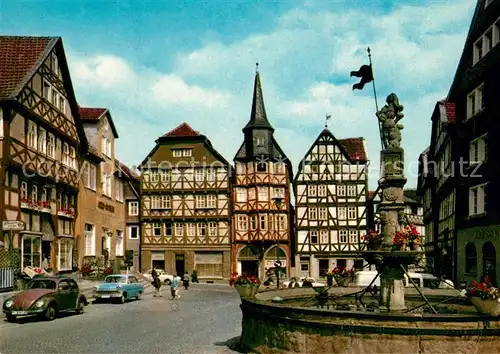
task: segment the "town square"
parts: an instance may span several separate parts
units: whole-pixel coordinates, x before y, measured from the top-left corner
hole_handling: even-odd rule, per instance
[[[0,10],[0,224],[0,353],[460,353],[500,351],[500,232],[498,119],[500,84],[500,0],[420,1],[372,1],[206,2],[64,1],[56,2],[4,0]]]

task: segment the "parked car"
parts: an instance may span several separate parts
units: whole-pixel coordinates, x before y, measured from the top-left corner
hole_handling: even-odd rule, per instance
[[[30,281],[27,285],[27,289],[6,300],[3,305],[3,311],[6,315],[7,321],[14,322],[20,316],[33,315],[37,315],[46,320],[51,321],[61,312],[74,311],[78,314],[84,313],[84,308],[88,303],[86,297],[81,293],[78,285],[75,280],[71,278],[50,276],[52,277],[38,277]]]
[[[448,289],[453,289],[454,285],[452,281],[447,279],[440,279],[433,275],[429,273],[417,272],[407,272],[410,276],[412,281],[419,287],[433,288]],[[365,271],[359,271],[355,273],[354,280],[351,284],[351,286],[368,286],[375,277],[378,271],[371,271],[367,270]],[[408,281],[406,274],[404,276],[403,282],[406,287],[413,287],[412,283]],[[375,281],[373,285],[380,287],[380,275]]]
[[[310,277],[302,277],[297,280],[296,286],[301,287],[302,287],[305,280],[308,279],[309,281],[312,285],[312,287],[324,287],[325,285],[325,283],[320,282],[316,282],[315,279],[314,279]],[[283,287],[288,287],[290,283],[290,280],[288,280],[283,282]]]
[[[164,270],[159,270],[157,269],[158,274],[159,272],[159,277],[161,282],[167,284],[165,285],[170,285],[172,280],[173,280],[173,275],[171,275],[167,274]],[[144,277],[150,281],[152,281],[152,269],[149,270],[143,274]],[[181,281],[181,277],[179,276],[177,276],[177,280]]]
[[[118,302],[123,303],[132,298],[139,300],[144,292],[144,288],[143,284],[139,282],[135,276],[126,274],[114,274],[106,276],[104,282],[94,287],[94,293],[93,295],[95,300],[104,300],[102,299],[118,300]]]

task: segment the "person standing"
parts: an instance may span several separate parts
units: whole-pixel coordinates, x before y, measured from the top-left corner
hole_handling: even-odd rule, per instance
[[[186,290],[188,290],[189,284],[189,276],[187,271],[183,277],[183,286],[184,286]]]
[[[171,283],[171,290],[172,300],[177,299],[175,298],[180,298],[179,294],[178,296],[179,281],[176,274],[174,274]]]
[[[155,288],[154,298],[155,297],[162,297],[161,290],[161,283],[159,275],[157,270],[153,266],[152,272],[152,276],[153,280],[152,283]]]

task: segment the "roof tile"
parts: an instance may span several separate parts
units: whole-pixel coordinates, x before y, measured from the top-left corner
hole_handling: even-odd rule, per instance
[[[199,132],[192,129],[190,125],[184,122],[180,125],[174,129],[163,135],[163,137],[191,137],[200,136]]]
[[[364,145],[364,139],[360,137],[354,138],[338,139],[339,143],[343,146],[349,156],[350,159],[354,161],[367,161],[367,157]]]
[[[80,116],[82,120],[91,121],[96,121],[105,113],[107,109],[105,108],[97,108],[83,107],[79,107],[79,110]]]
[[[0,99],[4,98],[9,98],[15,94],[15,90],[24,79],[36,69],[36,65],[44,53],[48,45],[55,37],[32,37],[10,36],[0,36]]]

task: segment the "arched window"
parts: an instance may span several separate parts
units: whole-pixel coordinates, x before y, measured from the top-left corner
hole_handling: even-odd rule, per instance
[[[254,251],[251,247],[247,246],[246,246],[240,251],[239,255],[239,259],[257,259],[258,257],[258,255],[254,253]]]
[[[493,285],[496,285],[496,251],[494,245],[489,241],[485,242],[482,248],[483,258],[483,275],[488,276]]]
[[[470,242],[466,244],[465,251],[465,272],[469,274],[476,274],[477,272],[477,253],[475,245],[471,242]]]
[[[276,252],[278,248],[276,247],[271,248],[266,255],[266,259],[276,259],[277,257],[277,252]],[[279,257],[281,260],[285,260],[287,257],[285,251],[281,248],[279,248]]]

